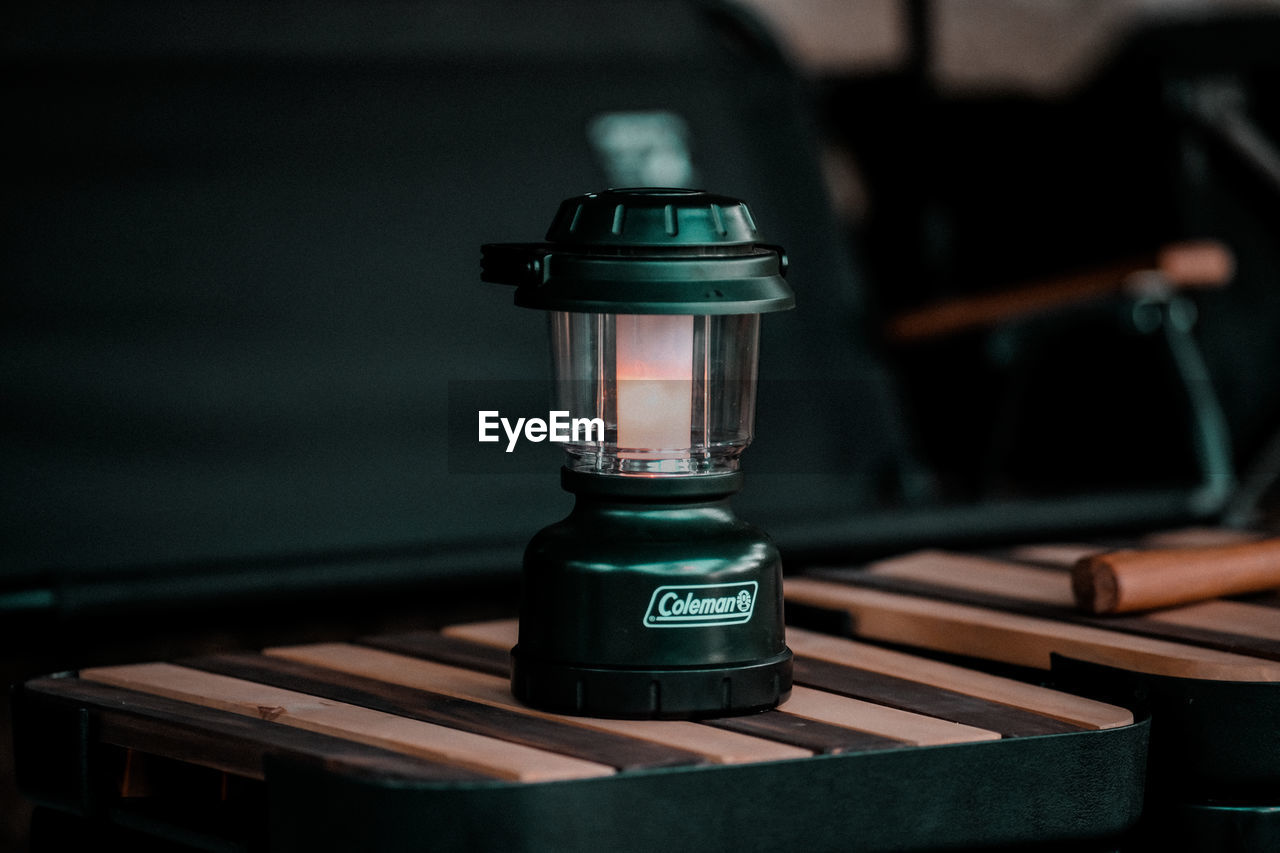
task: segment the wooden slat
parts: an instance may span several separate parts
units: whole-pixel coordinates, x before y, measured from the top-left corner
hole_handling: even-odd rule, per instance
[[[1280,608],[1280,592],[1268,592],[1260,594],[1241,597],[1248,602],[1257,606],[1262,606],[1272,608]]]
[[[971,732],[963,732],[947,721],[932,721],[943,725],[935,726],[893,713],[894,709],[884,708],[866,703],[844,706],[845,716],[826,717],[800,713],[799,709],[821,707],[824,712],[831,711],[830,703],[821,706],[809,690],[793,691],[791,699],[777,710],[897,741],[917,744],[959,742],[963,739],[980,740],[998,737],[998,733],[976,729]],[[515,642],[518,629],[517,620],[495,620],[447,627],[444,631],[450,636],[488,645],[494,648],[510,648]]]
[[[1152,533],[1138,539],[1136,545],[1144,549],[1181,548],[1194,548],[1242,544],[1256,542],[1273,535],[1263,531],[1215,527],[1190,527]],[[1007,554],[1012,560],[1049,566],[1070,568],[1081,558],[1113,549],[1096,543],[1060,543],[1035,543],[1018,546],[1008,549]],[[1129,543],[1124,547],[1134,547],[1134,543]]]
[[[821,754],[839,754],[891,748],[902,748],[909,745],[903,741],[779,712],[774,712],[708,719],[699,721],[704,725],[789,744]]]
[[[1108,549],[1095,544],[1065,543],[1046,543],[1017,546],[1008,551],[1010,557],[1017,561],[1063,568],[1070,568],[1080,559],[1099,553]]]
[[[786,598],[797,603],[846,611],[854,618],[858,636],[1042,669],[1050,667],[1050,655],[1055,652],[1072,658],[1154,674],[1196,678],[1249,681],[1280,681],[1280,664],[1239,655],[1052,620],[805,578],[790,578],[785,585]]]
[[[509,682],[503,678],[434,662],[347,644],[331,643],[268,649],[264,653],[386,681],[438,692],[504,708],[533,716],[660,743],[698,753],[717,763],[740,763],[798,758],[810,755],[811,751],[684,721],[616,720],[551,714],[533,710],[517,703],[510,693]]]
[[[788,644],[797,654],[841,664],[856,666],[923,683],[1058,720],[1087,729],[1103,729],[1133,724],[1133,716],[1126,709],[1032,685],[824,634],[817,633],[790,626],[786,629]],[[508,648],[515,642],[517,620],[496,620],[450,626],[443,630],[450,635],[499,648]]]
[[[250,716],[444,762],[518,781],[543,781],[604,776],[614,773],[608,766],[445,727],[296,692],[165,663],[152,663],[82,670],[80,678]]]
[[[703,724],[756,737],[762,737],[822,754],[836,754],[853,751],[904,746],[905,741],[842,726],[829,724],[781,713],[766,712],[760,714],[699,721]],[[518,626],[517,621],[507,619],[445,627],[446,639],[455,645],[443,644],[430,637],[413,636],[379,637],[360,641],[383,649],[445,662],[474,659],[482,648],[492,655],[502,654],[504,665],[500,673],[505,676],[509,671],[507,651],[515,642]]]
[[[915,581],[955,589],[1016,598],[1023,601],[1070,609],[1074,607],[1069,575],[1063,572],[1043,570],[979,556],[932,550],[922,550],[871,564],[863,571],[876,577]]]
[[[1143,619],[1160,624],[1175,625],[1210,631],[1225,633],[1224,627],[1229,627],[1232,634],[1280,642],[1280,611],[1264,605],[1230,600],[1214,600],[1151,612],[1144,615]]]
[[[843,577],[858,583],[873,582],[894,591],[948,598],[963,603],[1073,622],[1094,627],[1186,643],[1227,652],[1257,656],[1280,662],[1280,610],[1246,602],[1207,601],[1142,613],[1097,616],[1078,612],[1070,588],[1070,573],[1061,569],[1034,568],[1006,561],[939,551],[921,551],[873,564],[867,569],[843,573]]]
[[[779,712],[918,745],[950,743],[997,739],[998,733],[820,692],[801,687],[793,690],[791,698],[779,708]],[[403,657],[335,644],[319,647],[301,647],[306,660],[326,666],[335,665],[344,671],[374,673],[381,679],[406,678]],[[500,701],[508,707],[529,711],[511,700],[507,681],[455,668],[445,673],[445,666],[418,661],[428,666],[419,668],[425,683],[437,684],[437,688],[484,701]],[[268,650],[268,654],[282,654],[297,659],[294,648]],[[496,626],[490,623],[482,633],[497,637]],[[671,726],[670,722],[656,724],[655,731]],[[559,719],[574,720],[584,719],[564,716]],[[587,724],[593,725],[601,721],[588,720]],[[610,725],[620,721],[604,721]]]
[[[795,686],[789,699],[778,708],[781,712],[835,725],[839,725],[921,746],[971,742],[1001,739],[998,732],[938,719],[801,686]]]
[[[382,635],[358,638],[355,643],[415,657],[425,658],[503,677],[509,677],[511,668],[510,645],[505,646],[479,642],[460,636],[455,636],[433,631],[419,631],[388,635]]]
[[[260,780],[264,778],[264,758],[271,754],[309,762],[341,771],[360,771],[385,777],[429,781],[467,781],[496,778],[495,776],[298,728],[278,725],[266,720],[76,678],[39,678],[26,683],[23,690],[86,707],[96,719],[97,738],[100,742]]]
[[[265,684],[414,719],[435,723],[629,770],[706,763],[697,753],[528,716],[482,703],[297,662],[280,657],[251,654],[224,654],[178,661],[180,665]]]
[[[1143,537],[1140,544],[1145,548],[1165,548],[1200,547],[1239,544],[1256,541],[1266,538],[1267,534],[1259,531],[1241,530],[1232,528],[1212,527],[1190,527],[1153,533]]]
[[[487,621],[458,624],[445,627],[441,630],[445,636],[458,638],[494,648],[509,650],[516,645],[518,637],[518,619],[500,619]]]
[[[1030,736],[1080,731],[1081,727],[1053,718],[950,690],[886,674],[799,655],[795,661],[795,679],[796,683],[902,710],[925,714],[941,719],[999,732],[1006,737]]]
[[[1132,714],[1125,709],[1034,685],[843,638],[792,627],[787,628],[788,645],[800,656],[868,670],[942,688],[1059,720],[1088,729],[1104,729],[1133,724]]]

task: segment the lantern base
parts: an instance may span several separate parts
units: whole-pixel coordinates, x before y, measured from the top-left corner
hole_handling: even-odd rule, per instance
[[[569,665],[524,658],[518,645],[512,651],[512,689],[516,698],[527,705],[552,712],[599,717],[656,719],[684,719],[745,714],[769,710],[789,697],[792,678],[792,654],[790,649],[766,659],[733,666],[687,667],[664,669],[613,668]]]
[[[680,478],[601,475],[564,469],[563,484],[576,495],[574,510],[567,518],[538,532],[525,551],[518,645],[513,650],[512,692],[519,701],[542,710],[603,717],[686,718],[749,713],[777,706],[791,691],[792,655],[784,640],[781,555],[768,536],[735,516],[728,499],[742,482],[738,472]]]

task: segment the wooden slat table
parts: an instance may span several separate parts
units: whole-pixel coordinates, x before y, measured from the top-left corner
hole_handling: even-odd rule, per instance
[[[221,848],[594,850],[835,848],[900,849],[1105,838],[1136,821],[1141,806],[1146,727],[1123,708],[799,628],[787,633],[797,654],[795,691],[779,709],[756,715],[695,721],[612,720],[547,714],[522,707],[509,696],[508,665],[517,625],[509,620],[396,635],[101,668],[29,681],[17,694],[20,775],[27,794],[47,806]],[[199,815],[222,815],[239,813],[240,837],[199,822]]]
[[[907,554],[861,567],[818,569],[786,582],[789,612],[830,624],[832,612],[842,615],[846,630],[856,638],[927,651],[978,665],[1024,667],[1060,687],[1138,708],[1152,715],[1150,790],[1153,802],[1176,815],[1168,818],[1171,833],[1184,833],[1180,843],[1198,832],[1208,840],[1202,850],[1280,849],[1280,597],[1274,594],[1208,601],[1134,614],[1096,616],[1077,611],[1070,586],[1070,568],[1079,557],[1105,549],[1090,544],[1050,543],[979,555],[930,550]],[[1155,535],[1139,544],[1164,547],[1246,541],[1256,534],[1219,530],[1184,530]]]

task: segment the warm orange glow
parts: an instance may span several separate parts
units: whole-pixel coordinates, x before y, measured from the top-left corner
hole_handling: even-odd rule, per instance
[[[690,444],[692,379],[693,316],[685,315],[618,315],[616,323],[617,417],[617,444],[620,449],[644,451],[647,458],[675,458],[687,455]]]

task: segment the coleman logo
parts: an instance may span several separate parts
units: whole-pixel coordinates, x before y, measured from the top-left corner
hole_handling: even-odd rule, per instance
[[[702,627],[739,624],[749,621],[753,613],[758,584],[754,581],[722,584],[682,585],[659,586],[652,594],[644,620],[644,626],[652,628]]]

